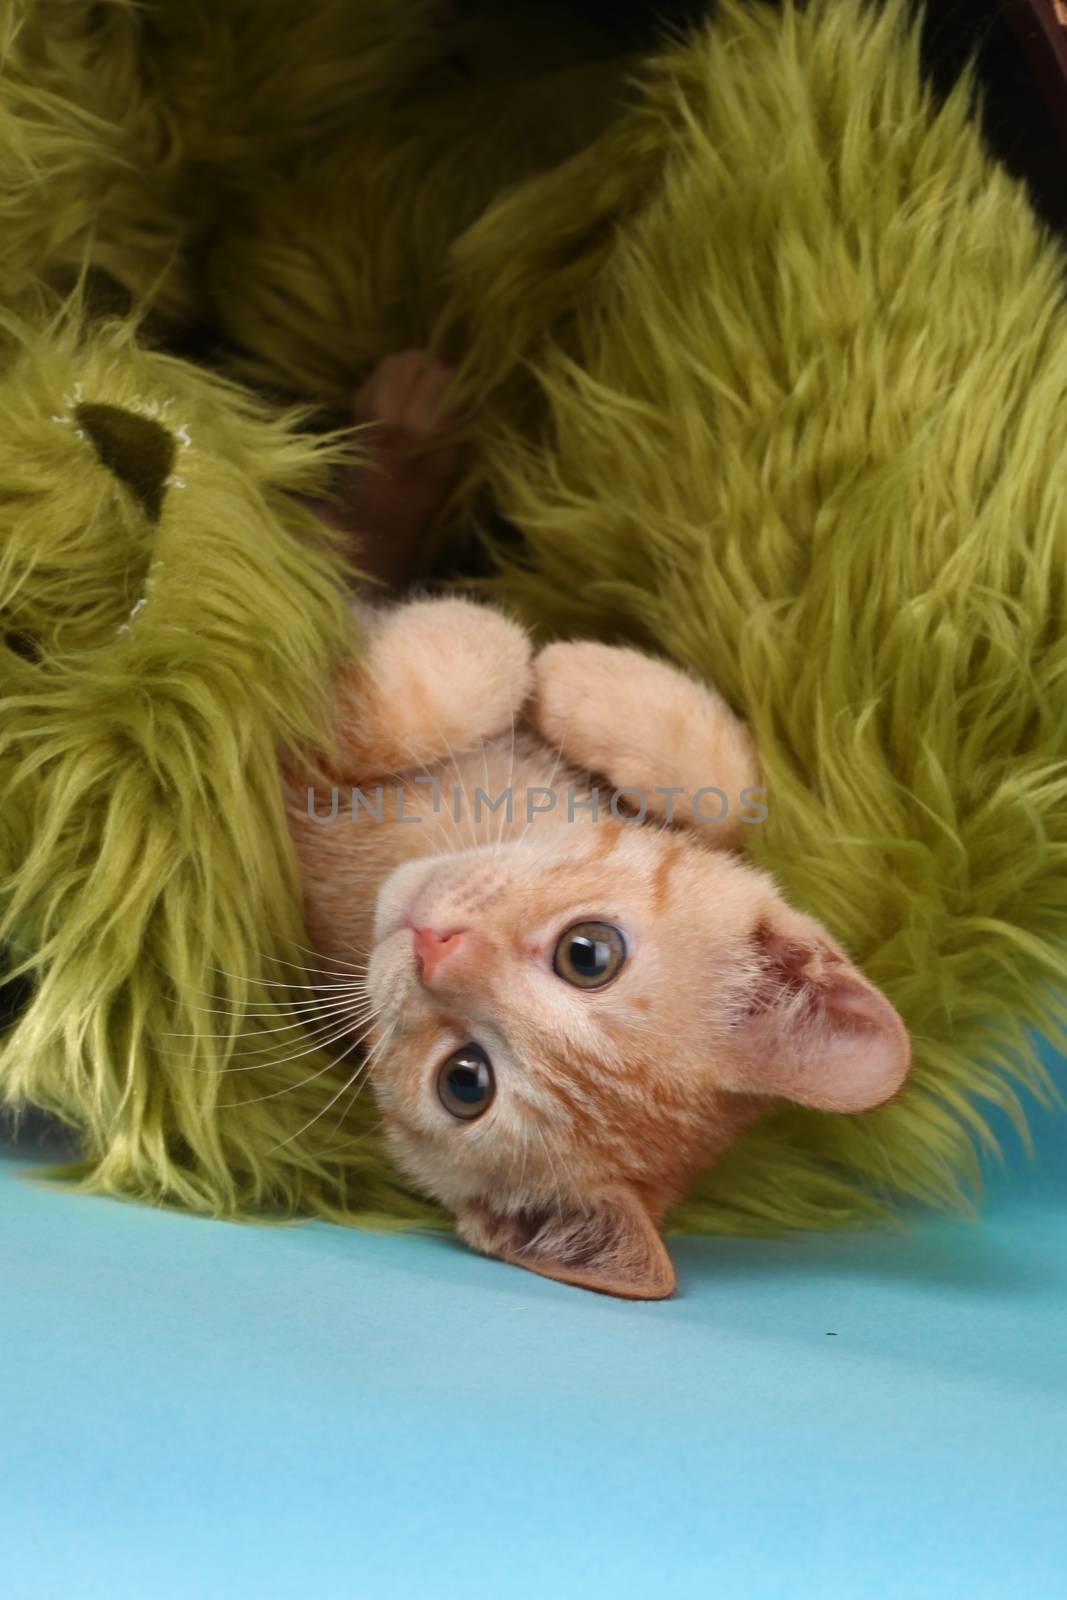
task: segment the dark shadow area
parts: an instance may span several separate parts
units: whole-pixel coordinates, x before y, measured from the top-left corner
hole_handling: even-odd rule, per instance
[[[35,1108],[28,1108],[16,1121],[10,1114],[0,1109],[0,1159],[45,1164],[67,1162],[80,1154],[76,1134],[57,1118]]]
[[[1027,180],[1036,208],[1056,229],[1067,232],[1067,86],[1035,19],[1044,0],[913,0],[923,19],[923,60],[932,82],[942,94],[955,83],[971,58],[976,56],[982,93],[982,123],[986,138],[995,155],[1016,175]],[[570,14],[583,29],[599,31],[621,53],[654,51],[667,32],[690,28],[715,12],[714,0],[545,0],[527,0],[526,12],[544,11],[547,26],[560,26],[561,14]],[[480,0],[458,0],[458,13],[485,12]],[[501,28],[508,27],[508,6],[498,11]]]
[[[3,975],[7,969],[8,961],[6,951],[0,946],[0,1035],[6,1032],[17,1020],[28,1004],[32,993],[32,983],[28,978],[18,977],[4,980]]]

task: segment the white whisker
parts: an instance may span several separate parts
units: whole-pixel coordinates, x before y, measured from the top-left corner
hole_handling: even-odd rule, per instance
[[[272,980],[235,973],[211,966],[210,971],[254,987],[280,987],[289,991],[303,990],[319,993],[333,991],[351,992],[359,986],[351,981],[310,984],[301,984],[278,980]]]
[[[255,1029],[256,1034],[286,1032],[296,1028],[311,1026],[316,1020],[334,1015],[362,1016],[374,1013],[352,1006],[346,1002],[338,1000],[322,1006],[306,1003],[300,1007],[281,1008],[282,1013],[300,1011],[308,1014],[296,1016],[295,1020],[277,1027]],[[230,1016],[239,1021],[245,1018],[272,1017],[279,1015],[279,1010],[247,1011],[230,1012],[225,1009],[193,1005],[186,1002],[185,1008],[201,1014]],[[203,1037],[203,1030],[164,1030],[163,1037],[190,1038]]]
[[[328,1072],[363,1042],[362,1037],[357,1037],[337,1056],[328,1061],[323,1067],[297,1083],[287,1085],[281,1089],[245,1101],[228,1103],[227,1108],[262,1102],[281,1097],[304,1088]],[[263,1065],[279,1066],[325,1048],[345,1037],[348,1030],[342,1030],[332,1037],[315,1044],[307,1051],[299,1052],[291,1056],[277,1059]],[[325,1109],[329,1109],[336,1102],[338,1093]]]
[[[306,1043],[308,1048],[280,1056],[272,1053],[267,1059],[247,1065],[216,1067],[197,1067],[188,1061],[188,1052],[159,1050],[160,1054],[185,1061],[185,1070],[203,1075],[220,1076],[235,1072],[262,1071],[267,1068],[281,1066],[292,1060],[297,1060],[326,1047],[351,1034],[355,1044],[363,1041],[376,1018],[376,1013],[365,1018],[348,1017],[341,1028],[337,1027],[338,1018],[332,1018],[317,1029],[307,1030],[291,1043]],[[254,1045],[247,1043],[247,1048],[227,1052],[227,1060],[233,1055],[241,1056],[264,1053],[275,1048],[272,1044]]]
[[[360,1064],[326,1105],[319,1111],[306,1123],[285,1139],[270,1148],[272,1152],[282,1148],[294,1140],[299,1138],[336,1104],[343,1094],[347,1092],[353,1083],[368,1067],[370,1056]],[[328,1065],[337,1065],[336,1060]],[[346,1051],[337,1060],[342,1059]]]
[[[328,961],[342,970],[342,974],[346,969],[358,975],[366,972],[366,962],[348,962],[338,957],[332,955],[326,956],[293,940],[286,940],[285,942],[295,949],[313,956],[318,962]],[[268,959],[262,952],[254,952]],[[297,965],[293,963],[284,963],[288,965]],[[304,970],[316,970],[311,967]]]

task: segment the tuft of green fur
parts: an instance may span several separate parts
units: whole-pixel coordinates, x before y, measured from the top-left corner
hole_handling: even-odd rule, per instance
[[[351,440],[301,434],[306,411],[277,415],[233,384],[141,346],[129,321],[86,323],[78,299],[47,309],[43,298],[34,317],[0,310],[0,619],[0,932],[33,982],[32,1002],[0,1047],[0,1096],[10,1106],[39,1105],[79,1127],[87,1156],[80,1173],[88,1187],[229,1215],[268,1211],[418,1218],[431,1214],[395,1185],[374,1142],[369,1107],[356,1106],[339,1141],[326,1114],[340,1111],[349,1073],[294,1027],[305,977],[296,871],[282,809],[278,748],[326,738],[326,688],[333,663],[354,644],[343,596],[344,560],[299,497],[323,491],[329,467],[353,455]],[[112,418],[111,463],[100,458],[100,415]],[[165,433],[175,469],[158,448]]]
[[[618,102],[619,65],[587,44],[506,64],[458,38],[438,0],[108,0],[97,6],[13,0],[0,21],[0,935],[35,987],[29,1009],[0,1044],[0,1102],[53,1109],[82,1131],[85,1185],[226,1216],[311,1214],[374,1224],[440,1220],[387,1165],[365,1095],[349,1106],[347,1072],[294,1023],[307,959],[276,768],[280,744],[323,742],[328,671],[352,639],[339,592],[345,562],[301,502],[354,447],[348,434],[309,438],[310,407],[281,410],[155,346],[204,322],[238,341],[227,369],[272,391],[337,402],[380,353],[427,336],[461,363],[457,392],[470,463],[445,540],[496,510],[522,529],[518,555],[493,546],[493,591],[539,632],[636,640],[711,678],[751,720],[768,773],[770,815],[751,847],[796,904],[822,918],[898,1005],[916,1037],[916,1077],[898,1103],[858,1120],[789,1110],[752,1131],[673,1216],[695,1231],[847,1226],[886,1218],[902,1199],[963,1206],[978,1187],[977,1150],[994,1148],[982,1106],[1001,1105],[1025,1129],[1019,1092],[1050,1093],[1026,1030],[1063,1038],[1067,885],[1067,469],[1054,432],[1067,384],[1062,254],[982,147],[966,82],[940,106],[924,87],[905,1],[816,0],[777,11],[723,0],[714,23],[663,50]]]
[[[344,407],[354,376],[393,351],[425,342],[446,301],[448,284],[443,267],[452,243],[503,189],[553,166],[590,142],[618,112],[624,60],[598,55],[568,14],[555,19],[570,55],[552,47],[552,14],[540,5],[527,16],[517,7],[502,30],[498,9],[490,6],[487,19],[474,15],[424,34],[409,77],[382,81],[380,96],[354,108],[346,137],[292,144],[290,161],[244,169],[203,255],[203,273],[220,326],[235,344],[226,369],[246,381]]]
[[[63,0],[7,0],[0,16],[0,234],[5,238],[0,290],[5,296],[41,281],[66,290],[78,276],[87,248],[96,272],[110,280],[113,292],[153,314],[153,328],[170,331],[216,318],[205,260],[216,234],[231,224],[241,195],[277,180],[280,184],[300,158],[312,163],[352,135],[361,105],[397,91],[441,51],[440,0],[320,0],[309,6],[278,0],[109,0],[83,5]]]

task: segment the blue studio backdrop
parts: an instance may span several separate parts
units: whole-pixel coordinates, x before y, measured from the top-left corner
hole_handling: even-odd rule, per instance
[[[1009,1131],[1007,1168],[993,1172],[981,1221],[916,1218],[904,1235],[805,1236],[774,1241],[674,1239],[680,1297],[654,1306],[608,1300],[481,1259],[445,1236],[374,1237],[327,1226],[240,1227],[53,1190],[33,1177],[43,1150],[9,1146],[0,1153],[0,1562],[5,1600],[350,1600],[733,1598],[740,1600],[1005,1600],[1061,1600],[1067,1593],[1067,1121],[1035,1112],[1036,1159],[1028,1161]],[[1066,1088],[1067,1062],[1051,1061]]]

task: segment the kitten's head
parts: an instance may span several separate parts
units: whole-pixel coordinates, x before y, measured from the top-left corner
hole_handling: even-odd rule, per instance
[[[672,1292],[676,1277],[657,1227],[665,1210],[717,1154],[777,1096],[830,1111],[859,1112],[882,1104],[902,1086],[910,1063],[909,1037],[891,1004],[858,972],[819,924],[789,908],[766,875],[679,832],[606,824],[572,833],[409,863],[390,876],[380,893],[369,977],[375,1003],[383,1006],[372,1078],[392,1151],[406,1170],[456,1214],[461,1234],[473,1247],[566,1282],[632,1298],[661,1298]]]

